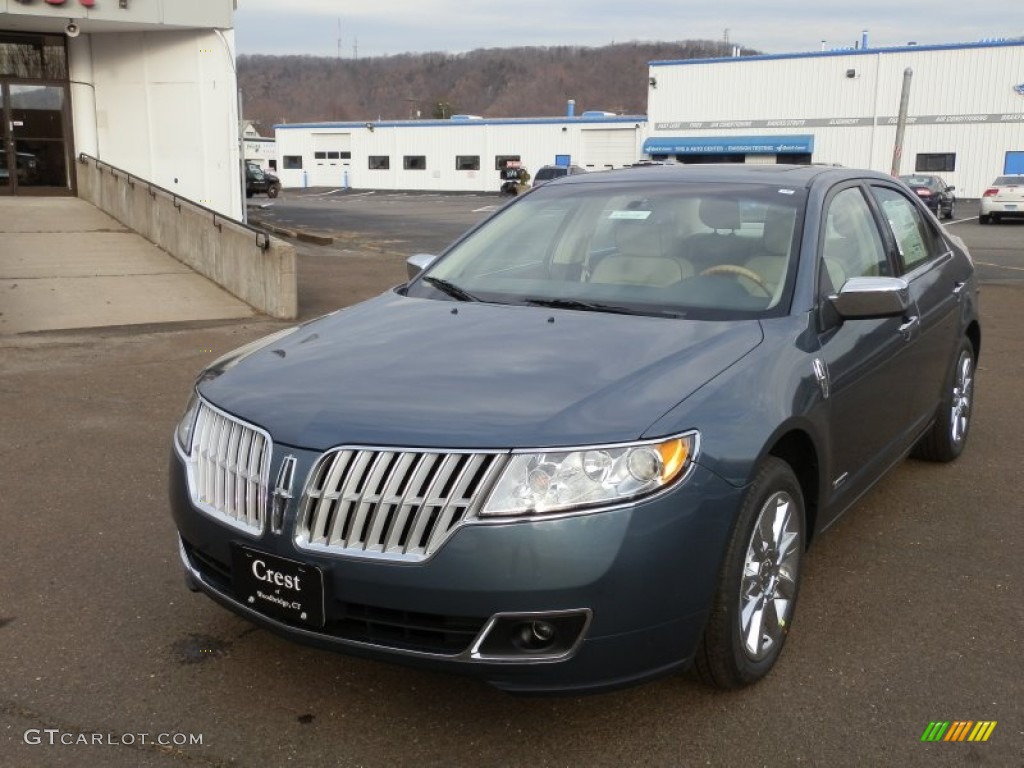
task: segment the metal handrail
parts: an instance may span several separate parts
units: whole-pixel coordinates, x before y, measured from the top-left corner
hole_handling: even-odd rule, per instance
[[[229,222],[250,232],[255,235],[257,247],[265,251],[270,247],[270,235],[244,222],[234,219],[206,206],[200,204],[181,196],[177,193],[153,183],[139,176],[135,176],[124,170],[81,151],[78,156],[78,162],[84,164],[91,160],[99,170],[101,166],[108,169],[115,178],[120,174],[130,186],[134,187],[137,180],[145,184],[151,197],[156,197],[155,191],[161,192],[171,198],[172,205],[180,211],[182,201],[199,210],[210,214],[212,218],[212,224],[221,232],[223,222]]]

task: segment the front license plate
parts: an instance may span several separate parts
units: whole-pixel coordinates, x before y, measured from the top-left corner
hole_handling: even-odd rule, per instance
[[[1005,207],[1006,210],[1013,210],[1013,211],[1017,210],[1017,205],[1015,204],[1006,204]]]
[[[233,584],[236,597],[244,604],[261,613],[291,622],[313,627],[322,627],[324,623],[324,601],[323,574],[319,568],[235,545],[232,552],[233,564]]]

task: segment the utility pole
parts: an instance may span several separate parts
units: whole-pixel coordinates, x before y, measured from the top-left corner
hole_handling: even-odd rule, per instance
[[[891,176],[895,178],[900,175],[900,167],[908,110],[911,81],[913,72],[911,67],[907,67],[904,72],[899,113],[897,120],[897,128],[891,168]]]
[[[342,39],[341,20],[342,19],[338,18],[337,23],[338,28],[337,43],[337,58],[341,60],[342,54]]]

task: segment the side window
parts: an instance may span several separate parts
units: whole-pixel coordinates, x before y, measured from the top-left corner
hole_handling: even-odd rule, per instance
[[[901,264],[901,272],[908,272],[942,253],[944,249],[944,243],[914,204],[896,190],[880,187],[872,187],[872,192],[887,220],[898,247],[898,257]]]
[[[852,277],[885,276],[891,273],[883,242],[868,205],[860,189],[855,187],[843,190],[834,196],[825,208],[824,231],[821,250],[822,266],[822,282],[825,290],[839,290],[845,281]]]

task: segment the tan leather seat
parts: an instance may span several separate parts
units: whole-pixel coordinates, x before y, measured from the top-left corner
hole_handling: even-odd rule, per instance
[[[602,259],[595,265],[590,277],[591,282],[608,284],[641,285],[660,287],[671,285],[694,274],[692,265],[671,255],[673,238],[668,229],[653,218],[632,220],[628,219],[617,222],[615,233],[616,251]]]
[[[698,209],[698,216],[702,224],[712,231],[696,233],[687,238],[683,245],[683,253],[698,273],[712,267],[724,264],[744,265],[749,256],[749,244],[745,239],[737,237],[735,233],[741,226],[741,216],[738,200],[725,198],[710,197],[701,199]]]

